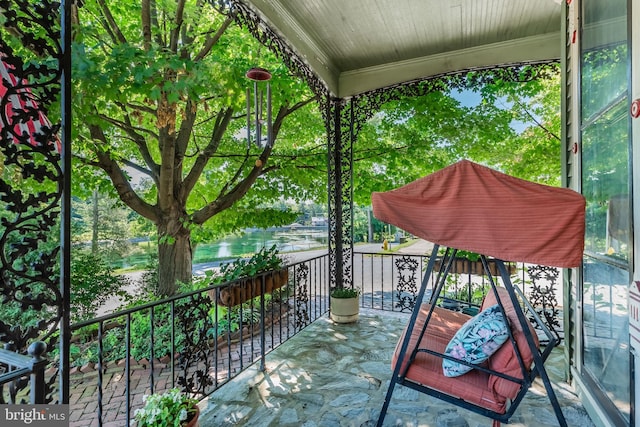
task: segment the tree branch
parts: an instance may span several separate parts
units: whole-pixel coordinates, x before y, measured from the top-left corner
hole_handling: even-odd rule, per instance
[[[295,104],[290,108],[288,108],[288,102],[285,102],[280,108],[273,123],[273,138],[274,144],[284,119],[288,116],[299,109],[302,108],[313,101],[319,98],[315,96]]]
[[[158,127],[159,131],[158,140],[161,158],[159,171],[158,192],[158,202],[161,210],[169,209],[173,205],[176,187],[177,178],[175,174],[176,170],[175,128],[176,120],[176,106],[167,99],[167,94],[163,92],[158,102]]]
[[[178,161],[181,162],[187,150],[190,137],[191,137],[197,113],[197,104],[190,99],[188,99],[185,103],[183,110],[182,119],[176,139],[176,146]]]
[[[149,107],[145,105],[141,104],[126,103],[125,106],[133,110],[138,111],[149,114],[156,116],[157,111],[155,108]]]
[[[216,152],[224,134],[226,131],[233,114],[233,109],[229,107],[228,109],[220,110],[216,118],[216,122],[208,144],[197,157],[191,169],[183,182],[183,197],[187,197],[193,189],[196,183],[210,159]]]
[[[120,158],[120,161],[127,166],[153,179],[153,173],[149,169],[142,166],[132,161],[125,158]]]
[[[98,0],[98,3],[106,20],[107,21],[102,24],[106,24],[105,29],[111,33],[114,38],[114,40],[121,44],[128,43],[124,35],[115,21],[109,9],[104,0]]]
[[[201,224],[216,214],[230,207],[247,193],[258,177],[265,173],[276,168],[275,166],[267,168],[266,165],[272,151],[273,146],[266,146],[263,150],[258,160],[255,165],[246,177],[238,183],[227,193],[227,189],[241,174],[243,167],[239,167],[235,175],[221,191],[215,200],[193,214],[192,219],[195,224]],[[273,141],[274,145],[284,120],[288,115],[310,103],[318,97],[313,97],[306,100],[296,103],[293,107],[289,108],[286,102],[280,107],[273,123]]]
[[[291,114],[301,108],[302,108],[310,103],[314,101],[316,101],[320,98],[317,95],[306,100],[301,101],[295,104],[294,105],[291,109],[289,109],[286,115],[287,116]]]
[[[143,38],[143,44],[145,51],[149,51],[151,48],[151,40],[152,36],[151,29],[151,7],[150,0],[142,0],[141,9],[141,22]]]
[[[217,31],[214,36],[208,36],[203,47],[197,55],[195,56],[194,61],[198,61],[203,59],[211,50],[212,48],[219,40],[229,26],[234,20],[235,14],[231,15],[227,17],[221,26]]]
[[[107,173],[120,199],[129,207],[144,217],[154,222],[158,222],[159,216],[154,206],[149,204],[141,198],[138,195],[132,188],[124,172],[120,167],[118,163],[113,159],[109,153],[100,149],[100,145],[97,145],[95,152],[98,159],[97,166]],[[108,142],[102,130],[99,126],[91,124],[89,127],[91,136],[93,140],[98,141],[104,146],[109,146]]]
[[[136,145],[150,172],[150,176],[157,185],[159,177],[159,165],[154,160],[148,148],[146,140],[138,131],[145,132],[151,134],[154,138],[158,138],[158,135],[155,135],[148,130],[143,128],[138,128],[132,125],[130,120],[123,105],[119,104],[119,106],[124,110],[124,121],[119,121],[113,118],[97,113],[97,116],[123,130],[132,140]]]
[[[181,40],[182,40],[181,47],[181,58],[189,58],[189,51],[186,47],[192,45],[195,39],[190,33],[195,29],[193,28],[197,29],[202,21],[200,17],[204,16],[203,9],[206,0],[197,0],[195,10],[193,16],[182,25]]]
[[[521,103],[520,100],[516,99],[515,102],[519,105],[521,110],[530,118],[532,122],[542,129],[547,135],[559,141],[560,141],[560,137],[559,137],[549,129],[541,123],[531,114],[527,108],[527,106]]]
[[[228,193],[218,196],[215,200],[192,214],[192,219],[194,224],[200,225],[216,214],[232,206],[237,201],[243,197],[251,187],[255,181],[261,174],[262,167],[255,166],[251,171],[248,176],[239,183]]]
[[[137,139],[139,138],[144,139],[143,136],[135,132],[142,132],[147,134],[154,139],[158,139],[158,134],[153,133],[151,130],[142,127],[138,127],[131,124],[130,120],[121,121],[109,116],[96,112],[96,115],[103,120],[123,130],[128,133],[132,133],[136,137],[132,139]]]
[[[177,52],[178,42],[180,38],[181,30],[183,23],[184,10],[185,4],[185,0],[178,0],[176,4],[175,19],[174,17],[173,27],[170,33],[170,41],[169,48],[171,52]]]
[[[247,176],[230,190],[229,192],[225,194],[228,185],[223,188],[219,195],[215,200],[194,213],[192,217],[194,223],[200,225],[216,214],[230,207],[247,193],[255,182],[257,178],[263,174],[263,170],[266,166],[267,161],[270,156],[273,147],[267,145],[263,150],[258,160]],[[243,169],[241,165],[234,177],[229,183],[233,182],[240,174]],[[279,115],[284,113],[288,109],[284,106],[280,108]],[[274,127],[274,142],[275,140],[275,125]]]
[[[155,36],[156,43],[160,46],[164,46],[163,40],[161,36],[159,24],[157,14],[157,6],[155,0],[150,0],[151,29],[156,29]]]

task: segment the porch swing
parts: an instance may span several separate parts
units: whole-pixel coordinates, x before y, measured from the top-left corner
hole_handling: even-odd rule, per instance
[[[396,347],[392,361],[393,373],[377,425],[382,426],[396,385],[402,385],[493,419],[494,427],[508,423],[536,377],[540,376],[560,426],[567,425],[544,365],[558,339],[545,325],[522,292],[512,284],[503,260],[523,262],[565,268],[577,267],[581,264],[584,241],[585,199],[571,189],[544,186],[512,177],[483,166],[464,160],[397,189],[372,195],[374,216],[434,244],[411,317]],[[458,249],[480,253],[483,266],[490,288],[477,315],[472,316],[438,306],[445,283]],[[548,343],[542,350],[536,332],[525,315],[522,306],[533,316]],[[424,302],[427,287],[436,270],[434,289]],[[488,256],[497,265],[498,275],[491,275]],[[445,247],[445,255],[436,268],[439,247]]]

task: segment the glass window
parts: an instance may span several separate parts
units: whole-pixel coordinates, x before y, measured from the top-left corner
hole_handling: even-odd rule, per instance
[[[581,97],[582,191],[587,201],[585,245],[582,291],[582,343],[582,371],[598,388],[594,393],[598,398],[609,399],[612,407],[618,408],[621,417],[630,421],[630,389],[631,385],[628,312],[629,258],[630,251],[629,164],[630,157],[628,99],[628,50],[626,36],[626,0],[612,0],[605,2],[584,0],[582,14]]]
[[[584,129],[582,135],[583,194],[587,200],[586,221],[587,227],[585,245],[586,252],[592,255],[610,257],[627,261],[629,254],[630,213],[628,192],[629,184],[629,171],[628,118],[626,96],[616,101],[605,111]]]
[[[628,342],[629,328],[627,309],[628,287],[629,275],[628,271],[603,262],[588,259],[584,261],[583,316],[584,349],[583,356],[584,368],[606,396],[612,401],[626,419],[629,420],[630,410],[630,384],[629,361],[630,355]]]

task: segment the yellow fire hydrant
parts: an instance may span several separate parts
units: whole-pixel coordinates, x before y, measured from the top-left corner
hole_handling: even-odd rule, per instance
[[[385,239],[383,240],[382,249],[386,251],[389,250],[389,243],[387,239]]]

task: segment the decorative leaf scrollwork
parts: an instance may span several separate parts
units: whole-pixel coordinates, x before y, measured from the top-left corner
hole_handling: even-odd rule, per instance
[[[405,255],[395,260],[396,269],[398,277],[398,284],[395,296],[397,300],[395,307],[400,309],[402,312],[406,311],[411,312],[416,303],[418,288],[418,282],[417,273],[419,264],[417,258]]]
[[[61,121],[49,115],[59,100],[61,71],[60,3],[56,1],[0,0],[0,8],[3,12],[3,22],[0,28],[0,70],[2,94],[0,98],[0,304],[3,310],[0,322],[0,341],[13,344],[17,352],[25,354],[29,343],[36,340],[46,341],[49,349],[56,347],[58,326],[62,317],[63,303],[59,286],[59,270],[58,266],[60,202],[62,197],[63,175],[60,163],[60,142],[57,136]],[[46,402],[52,402],[56,373],[46,380]],[[16,383],[11,385],[19,395],[26,384]]]
[[[529,293],[529,299],[536,312],[559,341],[561,340],[560,332],[561,328],[559,317],[558,303],[556,295],[557,287],[557,283],[559,276],[559,270],[554,267],[539,265],[527,267],[527,272],[532,282],[531,290]],[[535,327],[536,324],[535,317],[531,316],[530,320]]]
[[[309,307],[309,275],[310,269],[307,264],[300,264],[296,269],[294,274],[295,300],[294,309],[295,307],[295,326],[297,330],[301,329],[310,324]]]
[[[184,338],[183,344],[180,348],[179,359],[180,374],[177,380],[178,385],[186,392],[204,396],[214,387],[214,379],[210,374],[214,364],[214,356],[217,350],[211,342],[211,332],[215,327],[210,314],[214,304],[206,293],[197,293],[188,298],[176,303],[175,314],[176,328]]]

